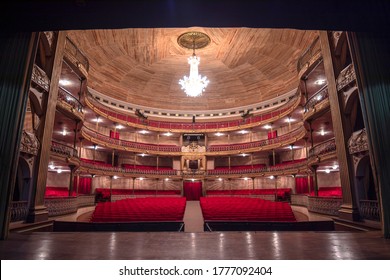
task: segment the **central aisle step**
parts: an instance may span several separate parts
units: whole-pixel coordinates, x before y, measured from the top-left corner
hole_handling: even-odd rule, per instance
[[[199,201],[187,201],[186,203],[186,207],[183,220],[184,220],[185,226],[185,232],[203,232],[204,230],[204,226],[203,228],[204,222],[203,217]]]

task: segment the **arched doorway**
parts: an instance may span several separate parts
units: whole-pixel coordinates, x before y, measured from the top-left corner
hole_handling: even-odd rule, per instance
[[[30,166],[27,161],[24,157],[19,157],[19,160],[17,169],[17,173],[16,177],[15,184],[12,201],[29,201],[29,199],[31,191],[31,171]]]

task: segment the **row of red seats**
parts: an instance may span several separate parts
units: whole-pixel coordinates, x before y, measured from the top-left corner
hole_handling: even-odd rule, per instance
[[[288,198],[291,194],[292,190],[289,188],[281,188],[277,189],[248,189],[236,190],[238,189],[228,190],[208,190],[207,192],[207,196],[230,196],[249,195],[247,196],[254,195],[275,195],[275,191],[276,193],[278,198],[283,199],[284,199]]]
[[[320,187],[318,190],[318,196],[325,197],[342,197],[342,190],[341,186],[332,186],[328,187]],[[310,194],[312,196],[316,195],[315,194],[313,190]]]
[[[253,169],[262,168],[266,166],[265,164],[255,164],[253,165],[241,165],[228,167],[215,167],[214,170],[232,170],[232,169],[236,170],[249,169]]]
[[[201,207],[204,219],[208,221],[270,221],[291,222],[295,222],[296,220],[290,205],[285,202],[274,202],[256,198],[245,198],[237,197],[233,198],[229,197],[201,197],[200,202]]]
[[[182,221],[186,205],[186,199],[182,197],[180,198],[144,198],[126,199],[113,202],[104,202],[97,204],[94,212],[91,218],[91,222],[130,222],[153,221]]]
[[[160,190],[140,189],[134,189],[136,190],[128,189],[112,189],[112,194],[115,195],[134,195],[138,196],[147,195],[180,195],[182,191],[178,190]],[[110,198],[110,193],[111,193],[110,189],[106,188],[96,188],[95,190],[95,194],[100,196],[101,198],[106,199]]]
[[[160,166],[157,168],[157,166],[152,166],[140,165],[126,164],[122,164],[122,167],[126,169],[146,170],[173,170],[173,168],[172,167],[168,167]]]
[[[60,187],[50,186],[46,186],[45,193],[44,197],[68,197],[69,195],[69,189],[66,187]],[[71,196],[76,196],[76,192],[74,190]]]

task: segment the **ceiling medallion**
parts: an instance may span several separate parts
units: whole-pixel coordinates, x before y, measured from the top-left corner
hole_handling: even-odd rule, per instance
[[[187,32],[179,35],[177,42],[181,47],[194,50],[192,56],[188,58],[188,64],[190,64],[190,73],[189,77],[185,76],[179,82],[179,83],[186,94],[191,97],[196,97],[201,96],[203,92],[207,86],[209,82],[206,76],[202,77],[198,71],[198,66],[200,63],[200,58],[195,55],[195,49],[205,48],[211,42],[210,38],[207,34],[200,32]]]

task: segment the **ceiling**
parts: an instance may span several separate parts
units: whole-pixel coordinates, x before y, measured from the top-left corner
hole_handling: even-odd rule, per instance
[[[162,109],[185,111],[217,110],[249,105],[273,98],[297,88],[298,82],[296,65],[298,57],[318,35],[316,31],[307,31],[288,29],[228,28],[208,28],[194,27],[192,28],[146,28],[67,31],[69,37],[89,59],[90,67],[88,86],[105,95],[131,103],[143,106]],[[181,78],[189,73],[188,57],[192,54],[192,50],[184,49],[178,45],[177,38],[186,31],[200,31],[205,33],[211,38],[211,42],[207,47],[197,50],[196,54],[200,57],[199,73],[208,77],[210,83],[201,97],[195,98],[187,97],[178,83]]]

